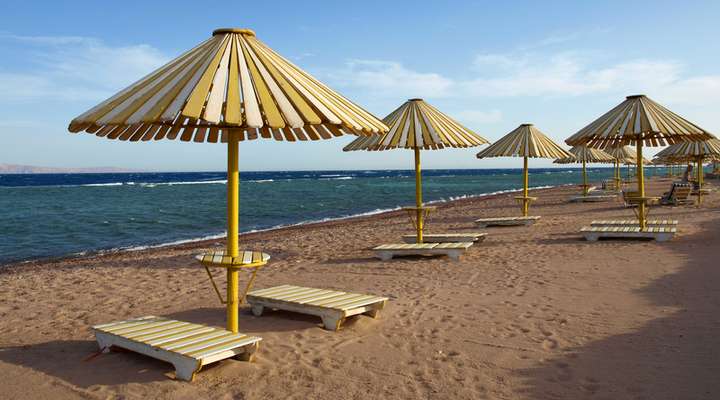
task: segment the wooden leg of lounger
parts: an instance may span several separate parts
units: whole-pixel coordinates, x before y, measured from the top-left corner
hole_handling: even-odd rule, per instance
[[[264,310],[264,307],[265,306],[253,304],[255,305],[252,305],[251,310],[253,314],[254,315],[258,317],[262,315]]]
[[[325,327],[325,329],[333,331],[338,331],[343,321],[343,318],[331,316],[321,316],[322,320]]]
[[[176,379],[187,381],[192,381],[194,378],[196,373],[201,369],[201,365],[195,360],[190,358],[177,359],[179,360],[172,361],[172,363],[175,368],[175,375]]]
[[[392,259],[393,258],[393,254],[390,252],[378,252],[377,254],[379,258],[383,261],[387,261]]]
[[[234,357],[233,358],[240,361],[253,362],[255,357],[255,353],[256,353],[259,347],[259,342],[256,342],[251,345],[245,346],[244,350],[246,351],[244,352],[239,354]]]
[[[378,319],[379,317],[380,312],[385,306],[386,302],[385,301],[381,303],[377,303],[376,308],[366,312],[365,315],[367,315],[371,317],[371,318]]]
[[[586,240],[591,241],[598,241],[599,238],[598,235],[587,235],[585,236]]]
[[[459,261],[461,253],[460,251],[451,251],[449,252],[448,253],[448,257],[454,261]]]

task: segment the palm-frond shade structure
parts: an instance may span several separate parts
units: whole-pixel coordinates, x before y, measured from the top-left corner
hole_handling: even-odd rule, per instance
[[[254,32],[246,29],[225,28],[214,31],[212,37],[72,120],[69,126],[71,132],[84,131],[104,138],[135,141],[142,141],[178,138],[182,141],[207,142],[227,142],[228,160],[227,209],[228,218],[226,256],[238,257],[238,250],[238,163],[239,141],[262,138],[289,141],[327,139],[345,134],[366,135],[387,132],[387,126],[371,114],[326,86],[281,56],[257,39]],[[227,329],[238,332],[238,269],[227,268]]]
[[[575,146],[568,151],[575,157],[571,158],[565,158],[556,160],[555,163],[561,164],[572,163],[582,163],[582,176],[583,182],[582,186],[583,190],[583,195],[587,196],[589,192],[589,186],[587,180],[587,176],[586,163],[609,163],[614,161],[614,158],[602,150],[591,148],[584,146]]]
[[[422,179],[420,159],[420,150],[436,150],[449,147],[458,148],[466,148],[489,143],[487,140],[462,125],[421,99],[415,98],[407,101],[382,120],[389,128],[387,133],[369,136],[359,137],[344,147],[342,151],[355,151],[360,150],[375,151],[401,148],[414,150],[416,182],[416,217],[415,222],[417,243],[423,243],[423,224]]]
[[[669,146],[656,154],[656,159],[660,162],[696,162],[697,174],[697,183],[701,188],[704,182],[703,165],[703,160],[715,160],[720,159],[720,140],[716,139],[711,139],[700,142],[684,142]]]
[[[639,224],[641,229],[646,229],[646,204],[642,152],[643,146],[663,146],[667,143],[672,144],[687,141],[700,141],[715,138],[712,134],[669,110],[644,95],[629,96],[621,103],[567,139],[566,143],[572,146],[581,145],[600,148],[608,146],[619,146],[629,144],[635,144],[638,176],[638,191],[639,195],[638,216]]]
[[[529,202],[532,200],[528,195],[528,158],[540,158],[559,159],[574,156],[554,142],[533,125],[527,124],[523,124],[477,154],[477,158],[498,157],[523,157],[523,195],[520,199],[522,200],[522,213],[524,217],[528,215]]]

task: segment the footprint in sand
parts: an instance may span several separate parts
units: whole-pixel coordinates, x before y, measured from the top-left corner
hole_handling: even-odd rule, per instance
[[[557,348],[558,344],[556,340],[549,338],[547,338],[543,340],[542,344],[542,348],[546,350],[547,351],[551,351]]]

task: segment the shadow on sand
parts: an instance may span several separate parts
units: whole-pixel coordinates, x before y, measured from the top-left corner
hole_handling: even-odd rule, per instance
[[[549,358],[539,366],[515,372],[524,384],[518,391],[519,397],[533,399],[712,399],[720,398],[720,287],[720,266],[711,256],[720,256],[720,233],[719,218],[703,223],[706,232],[686,239],[695,243],[691,252],[682,253],[687,262],[679,272],[661,277],[639,291],[644,298],[660,307],[672,307],[633,332],[608,337],[577,348],[567,348],[558,356]]]
[[[98,348],[95,340],[58,340],[35,344],[0,348],[0,361],[32,369],[57,378],[77,387],[87,388],[94,385],[114,385],[132,383],[143,383],[166,380],[174,375],[174,369],[171,364],[143,355],[121,349],[97,355]],[[262,317],[254,317],[248,307],[242,307],[240,314],[240,332],[260,336],[264,333],[271,332],[296,331],[321,327],[321,319],[313,316],[281,311],[266,311]],[[198,308],[167,315],[165,317],[196,323],[222,327],[225,323],[225,310],[221,308]],[[356,321],[349,319],[345,326],[350,326]],[[213,368],[215,364],[202,368],[205,370]]]

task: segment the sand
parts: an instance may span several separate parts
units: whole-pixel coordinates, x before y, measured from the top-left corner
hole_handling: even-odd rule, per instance
[[[246,307],[240,310],[240,330],[264,338],[255,363],[229,360],[203,370],[192,383],[172,380],[172,366],[129,352],[113,352],[83,361],[98,349],[89,330],[90,325],[145,315],[156,315],[224,326],[224,313],[202,269],[191,257],[203,249],[223,246],[221,241],[92,257],[28,263],[0,268],[0,397],[7,399],[53,398],[128,399],[202,398],[283,399],[720,399],[720,195],[710,195],[702,207],[661,207],[652,209],[652,216],[681,219],[679,236],[667,243],[614,241],[591,243],[581,240],[577,230],[594,219],[629,218],[633,213],[616,202],[584,204],[566,202],[578,189],[568,187],[533,191],[540,199],[530,210],[543,219],[531,228],[486,228],[487,240],[469,250],[459,263],[443,258],[412,258],[381,262],[373,258],[368,248],[411,232],[407,217],[400,212],[242,236],[242,246],[271,253],[273,260],[257,279],[257,289],[286,283],[384,295],[391,299],[380,319],[352,318],[339,333],[322,330],[319,318],[276,311],[255,318]],[[472,220],[482,216],[518,215],[511,194],[490,198],[461,200],[442,205],[427,224],[430,232],[475,231]],[[657,178],[650,186],[651,195],[668,188],[670,181]]]

